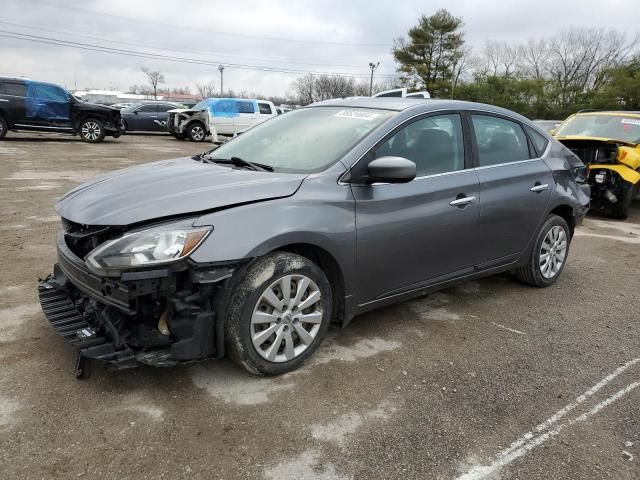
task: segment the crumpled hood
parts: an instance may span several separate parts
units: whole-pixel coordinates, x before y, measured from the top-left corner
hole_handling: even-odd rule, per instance
[[[185,215],[252,202],[289,196],[295,194],[306,175],[253,171],[242,169],[234,169],[214,164],[206,164],[187,157],[150,163],[123,169],[98,177],[71,190],[58,201],[55,208],[60,216],[73,222],[89,225],[124,226],[159,218],[178,215]]]

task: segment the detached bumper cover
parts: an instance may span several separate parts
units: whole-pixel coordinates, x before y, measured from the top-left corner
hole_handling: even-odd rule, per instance
[[[134,352],[128,347],[116,350],[113,344],[108,338],[97,334],[95,330],[78,310],[66,287],[68,280],[57,264],[55,272],[39,284],[38,291],[40,303],[45,316],[55,331],[65,339],[70,345],[78,350],[83,357],[102,361],[113,364],[117,369],[135,367],[137,363]]]

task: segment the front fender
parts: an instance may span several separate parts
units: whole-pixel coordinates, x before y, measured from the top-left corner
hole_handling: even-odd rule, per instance
[[[291,197],[253,203],[211,213],[198,218],[194,225],[213,225],[214,231],[189,258],[198,263],[224,262],[258,257],[288,245],[304,244],[321,248],[333,256],[342,271],[347,296],[354,284],[356,268],[355,202],[349,187],[337,184],[336,174],[322,177],[308,177],[297,192]]]
[[[610,170],[615,172],[626,181],[634,185],[640,181],[640,173],[629,167],[625,165],[618,164],[614,165],[606,164],[593,164],[589,165],[590,170],[603,169]]]

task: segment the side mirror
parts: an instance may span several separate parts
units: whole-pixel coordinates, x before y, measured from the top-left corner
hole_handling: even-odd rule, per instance
[[[137,111],[136,109],[133,113],[136,115],[140,114],[139,113],[138,109]]]
[[[408,183],[416,177],[416,164],[408,159],[401,157],[387,156],[375,159],[368,164],[368,174],[370,182],[399,183]]]
[[[555,136],[557,129],[558,128],[552,128],[554,129],[550,129],[548,132],[550,135]]]

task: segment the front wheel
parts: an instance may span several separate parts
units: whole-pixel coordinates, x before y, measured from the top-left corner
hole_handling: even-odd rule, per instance
[[[258,260],[242,273],[227,303],[226,341],[230,358],[251,373],[272,375],[286,373],[297,368],[314,353],[322,341],[328,329],[332,310],[332,290],[324,273],[315,263],[304,257],[286,252],[276,252]]]
[[[105,137],[106,133],[103,125],[101,121],[93,118],[89,118],[82,121],[80,125],[80,135],[82,140],[89,143],[98,143],[102,141]]]
[[[193,122],[188,128],[187,134],[191,141],[197,142],[201,142],[205,140],[206,136],[206,132],[205,128],[203,124],[198,122]]]
[[[567,223],[562,217],[551,214],[539,230],[527,264],[515,271],[516,277],[524,283],[538,287],[547,287],[553,285],[565,266],[568,255],[570,242],[570,232]]]

